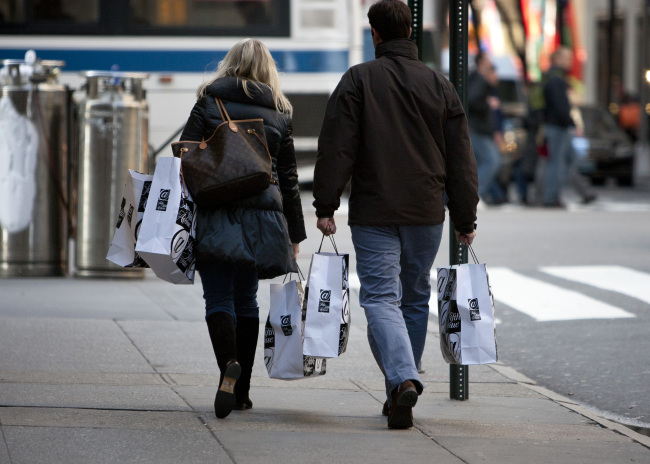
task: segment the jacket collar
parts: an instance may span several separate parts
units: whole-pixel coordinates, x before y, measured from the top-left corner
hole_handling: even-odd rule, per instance
[[[375,52],[375,58],[379,58],[383,56],[390,57],[395,57],[399,56],[416,60],[418,59],[418,52],[417,45],[409,39],[394,39],[388,41],[382,42],[377,45]]]
[[[227,101],[248,104],[253,104],[270,108],[275,110],[275,105],[271,89],[266,84],[258,84],[259,87],[250,81],[248,89],[252,96],[252,98],[247,95],[244,91],[242,80],[236,77],[227,76],[218,79],[207,87],[206,92],[209,96],[220,98]]]

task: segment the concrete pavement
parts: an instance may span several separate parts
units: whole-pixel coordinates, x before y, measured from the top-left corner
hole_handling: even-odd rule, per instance
[[[448,368],[439,354],[437,328],[433,316],[423,362],[425,391],[414,410],[416,427],[405,431],[390,431],[380,413],[383,400],[383,380],[371,356],[365,336],[365,318],[353,294],[352,330],[348,350],[341,358],[328,362],[328,373],[321,378],[289,382],[269,379],[264,368],[260,336],[251,392],[254,408],[244,412],[234,411],[226,420],[215,419],[212,404],[219,375],[203,320],[203,303],[199,281],[195,286],[172,286],[149,274],[143,281],[56,279],[0,279],[0,463],[244,463],[479,463],[591,463],[650,462],[650,439],[601,418],[568,399],[549,392],[504,365],[470,367],[470,400],[461,402],[449,399]],[[259,297],[263,321],[268,310],[268,282],[261,282]]]

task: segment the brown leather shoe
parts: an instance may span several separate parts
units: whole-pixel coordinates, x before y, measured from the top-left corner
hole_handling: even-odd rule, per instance
[[[417,402],[418,394],[415,386],[412,381],[406,380],[396,389],[392,392],[392,405],[389,412],[388,419],[388,427],[394,429],[403,429],[413,427],[413,418],[412,409]]]

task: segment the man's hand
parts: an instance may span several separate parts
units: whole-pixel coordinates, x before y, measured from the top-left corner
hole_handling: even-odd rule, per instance
[[[336,234],[336,225],[333,217],[330,218],[319,218],[317,222],[317,227],[325,236],[329,236],[331,234]]]
[[[459,243],[467,245],[471,245],[476,235],[476,231],[472,231],[471,234],[464,234],[460,232],[457,230],[455,230],[456,239]]]
[[[300,247],[299,243],[292,243],[292,246],[294,257],[297,261],[300,248]]]

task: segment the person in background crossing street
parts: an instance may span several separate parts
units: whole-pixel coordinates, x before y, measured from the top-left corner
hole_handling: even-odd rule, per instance
[[[464,110],[455,89],[448,80],[419,61],[417,46],[410,39],[411,12],[407,5],[399,0],[381,0],[371,6],[368,13],[376,59],[350,68],[344,75],[329,100],[319,138],[313,190],[318,229],[327,236],[336,232],[334,214],[340,204],[340,197],[350,178],[349,222],[357,260],[357,272],[361,283],[360,300],[368,321],[368,338],[373,355],[385,377],[387,401],[383,412],[388,414],[388,428],[410,428],[413,424],[412,409],[423,389],[416,367],[423,353],[427,328],[430,296],[430,273],[440,242],[445,218],[444,195],[448,195],[448,208],[460,243],[471,244],[475,236],[478,177]]]

